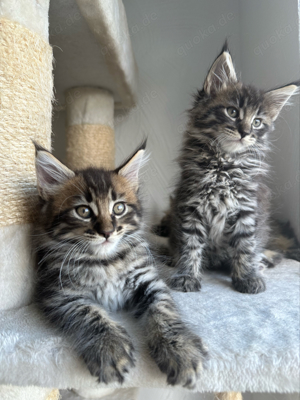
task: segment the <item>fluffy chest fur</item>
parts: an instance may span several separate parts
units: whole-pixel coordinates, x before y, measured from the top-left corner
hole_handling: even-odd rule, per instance
[[[58,242],[55,247],[53,242],[49,241],[45,238],[45,246],[39,255],[42,267],[39,272],[39,279],[45,290],[55,292],[57,297],[65,296],[70,297],[80,293],[86,295],[91,301],[100,304],[106,309],[113,311],[123,308],[129,296],[141,279],[150,279],[155,276],[155,269],[149,264],[147,248],[147,243],[140,239],[135,241],[134,246],[130,245],[123,245],[119,250],[119,252],[110,258],[99,258],[88,249],[78,248],[72,249],[73,246],[67,243],[61,247],[60,251],[56,250],[55,254],[51,253],[51,249],[58,248]],[[52,302],[53,298],[48,300]]]
[[[183,169],[181,179],[177,189],[176,196],[180,208],[191,207],[190,210],[195,208],[199,221],[207,226],[209,239],[214,242],[219,242],[226,231],[231,230],[236,222],[239,213],[251,210],[257,206],[257,192],[261,184],[262,176],[267,173],[267,165],[248,154],[245,158],[235,158],[228,155],[217,152],[204,146],[196,146],[187,142],[180,163]]]

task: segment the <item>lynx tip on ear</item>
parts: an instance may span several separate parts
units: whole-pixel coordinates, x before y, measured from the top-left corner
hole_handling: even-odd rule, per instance
[[[220,55],[225,52],[230,53],[228,43],[228,39],[226,38],[221,51],[220,54]]]

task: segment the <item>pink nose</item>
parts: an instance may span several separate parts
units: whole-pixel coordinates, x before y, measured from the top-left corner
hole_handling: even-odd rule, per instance
[[[106,240],[110,237],[113,232],[113,230],[109,231],[103,231],[102,230],[101,235],[103,235]]]

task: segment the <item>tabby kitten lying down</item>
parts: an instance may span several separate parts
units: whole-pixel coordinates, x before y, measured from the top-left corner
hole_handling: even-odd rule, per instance
[[[263,181],[269,170],[266,157],[270,149],[269,136],[274,127],[274,123],[284,105],[297,90],[299,82],[266,92],[239,82],[226,44],[213,64],[206,78],[203,89],[196,94],[193,106],[189,113],[189,120],[179,160],[181,172],[173,197],[170,222],[170,249],[173,259],[173,266],[177,269],[170,281],[171,288],[182,291],[199,291],[201,286],[201,272],[204,267],[229,265],[232,272],[232,282],[235,289],[244,293],[257,293],[265,290],[265,283],[259,272],[260,263],[275,264],[276,257],[271,261],[263,254],[269,237],[269,205],[270,191]]]
[[[92,168],[74,172],[65,166],[46,150],[36,144],[36,168],[39,194],[41,199],[40,216],[35,233],[38,264],[38,280],[36,294],[37,303],[50,322],[70,340],[79,356],[83,358],[90,372],[99,382],[124,381],[124,376],[135,364],[135,351],[131,340],[126,330],[111,318],[108,312],[124,309],[131,310],[135,318],[142,323],[150,353],[162,372],[167,375],[168,384],[193,388],[206,356],[201,340],[186,327],[180,317],[167,287],[157,274],[156,268],[143,235],[143,215],[138,193],[138,172],[144,155],[144,145],[123,165],[114,171]]]

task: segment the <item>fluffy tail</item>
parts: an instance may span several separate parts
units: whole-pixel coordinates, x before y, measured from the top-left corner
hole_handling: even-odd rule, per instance
[[[172,211],[174,204],[174,200],[171,195],[170,198],[170,206],[168,210],[166,211],[164,216],[158,225],[155,225],[152,227],[153,233],[159,236],[164,237],[168,237],[170,236],[171,224],[172,215]]]
[[[281,254],[286,258],[295,259],[293,260],[300,261],[300,244],[296,236],[294,231],[289,222],[272,221],[271,226],[271,232],[272,232],[268,247],[269,250],[277,251]]]

